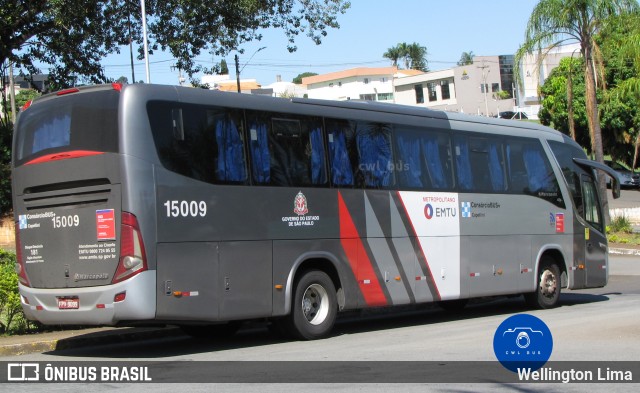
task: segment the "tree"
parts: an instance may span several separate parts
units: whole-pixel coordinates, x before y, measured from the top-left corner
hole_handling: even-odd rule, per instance
[[[403,60],[406,69],[414,69],[426,72],[428,71],[428,63],[426,59],[427,53],[427,48],[416,43],[408,44],[403,42],[398,44],[395,46],[388,49],[383,55],[383,57],[391,60],[393,66],[399,66],[399,61]]]
[[[222,59],[220,63],[219,75],[228,75],[229,73],[229,71],[227,63],[225,59]]]
[[[572,104],[575,129],[575,139],[581,146],[588,146],[590,142],[585,100],[585,90],[584,73],[580,72],[584,63],[582,58],[574,58],[568,57],[561,59],[559,66],[553,69],[539,90],[542,98],[541,106],[538,116],[541,123],[564,133],[570,136],[569,117],[569,96],[567,86],[571,79],[573,93]]]
[[[302,84],[302,80],[303,78],[312,76],[319,75],[316,73],[310,72],[307,72],[300,74],[291,81],[295,84]]]
[[[591,149],[594,153],[597,161],[604,162],[604,158],[600,120],[598,114],[598,105],[596,93],[596,78],[595,71],[599,58],[598,54],[600,49],[594,39],[604,23],[610,16],[638,11],[639,7],[637,0],[540,0],[533,10],[528,22],[525,34],[525,41],[516,53],[515,60],[516,64],[520,64],[525,56],[536,51],[540,52],[539,61],[541,62],[552,49],[569,42],[578,42],[580,46],[580,52],[585,62],[583,70],[585,77],[587,115],[591,142]],[[599,176],[598,186],[603,202],[605,221],[609,221],[608,204],[606,196],[606,185],[604,176]],[[520,79],[519,71],[520,67],[516,67],[516,78]]]
[[[470,65],[473,64],[473,59],[475,55],[474,55],[473,51],[468,51],[470,52],[463,52],[461,55],[460,59],[457,63],[458,66]]]
[[[121,46],[128,45],[130,38],[138,44],[138,57],[142,59],[140,2],[135,0],[36,0],[28,2],[11,0],[0,0],[0,17],[3,21],[0,49],[0,65],[10,60],[25,74],[39,73],[38,63],[48,67],[53,90],[72,85],[74,76],[85,77],[93,84],[107,81],[100,62],[108,53],[119,52]],[[241,51],[241,44],[262,39],[261,29],[280,28],[288,39],[288,50],[296,51],[295,38],[303,32],[318,45],[330,28],[339,28],[337,16],[346,12],[351,3],[344,0],[242,0],[225,0],[206,3],[193,0],[146,0],[151,52],[160,49],[169,51],[175,59],[175,67],[184,70],[191,79],[199,71],[211,71],[197,64],[194,59],[204,51],[221,57],[233,50]]]

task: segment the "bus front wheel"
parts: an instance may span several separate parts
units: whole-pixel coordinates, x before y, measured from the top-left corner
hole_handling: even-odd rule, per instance
[[[332,329],[336,319],[337,311],[337,299],[335,287],[330,277],[324,272],[317,270],[311,270],[303,274],[297,282],[293,298],[291,314],[286,320],[286,330],[297,339],[310,340],[321,338],[327,336]]]
[[[534,292],[525,294],[525,301],[532,307],[540,309],[548,309],[556,306],[560,297],[561,285],[560,269],[555,261],[550,258],[546,258],[541,262],[538,277],[536,291]]]

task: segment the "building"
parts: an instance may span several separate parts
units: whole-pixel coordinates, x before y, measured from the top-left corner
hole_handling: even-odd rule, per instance
[[[399,104],[423,106],[433,109],[460,112],[488,116],[496,116],[500,112],[513,110],[516,103],[514,99],[515,86],[513,68],[514,56],[475,56],[473,64],[402,78],[394,80],[395,90],[395,102]]]
[[[580,57],[580,44],[576,43],[569,45],[565,45],[555,48],[550,51],[543,57],[538,53],[526,55],[523,59],[520,65],[520,72],[523,84],[523,89],[518,89],[518,100],[521,106],[529,108],[530,111],[537,113],[540,107],[539,87],[544,84],[553,69],[559,65],[561,59],[567,57]]]
[[[389,102],[394,102],[394,81],[399,78],[424,73],[416,70],[400,70],[396,67],[385,67],[375,68],[361,67],[335,72],[302,78],[302,83],[307,86],[307,94],[308,98],[335,100],[365,100]]]
[[[202,85],[208,85],[210,89],[224,91],[237,92],[238,88],[238,83],[237,79],[233,79],[227,74],[223,75],[204,75],[201,80]],[[254,90],[260,89],[261,86],[256,79],[240,79],[240,90],[244,93],[250,93]]]
[[[264,87],[272,89],[272,95],[276,97],[290,98],[294,97],[303,98],[307,93],[307,89],[305,85],[299,84],[295,84],[291,82],[282,81],[281,75],[276,75],[276,82],[275,82]]]

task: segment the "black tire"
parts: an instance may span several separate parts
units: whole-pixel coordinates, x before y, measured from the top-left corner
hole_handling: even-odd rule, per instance
[[[559,300],[561,289],[561,282],[560,269],[557,263],[551,258],[544,258],[541,262],[538,277],[536,290],[537,291],[525,294],[525,300],[529,306],[538,309],[549,309],[557,306]]]
[[[455,299],[457,300],[452,300],[442,301],[437,304],[444,310],[448,312],[457,312],[461,311],[465,308],[468,303],[469,299]]]
[[[303,274],[296,282],[292,302],[291,312],[288,317],[278,321],[287,333],[294,338],[305,340],[312,340],[325,337],[330,334],[335,322],[337,313],[337,299],[335,287],[331,279],[326,273],[316,270],[311,270]]]
[[[229,338],[235,335],[242,323],[238,321],[232,321],[224,324],[208,325],[181,325],[180,327],[183,332],[188,335],[195,338],[210,340],[220,340]]]

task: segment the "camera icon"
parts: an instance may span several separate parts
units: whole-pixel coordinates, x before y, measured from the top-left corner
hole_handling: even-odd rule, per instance
[[[544,336],[543,332],[538,330],[534,330],[529,327],[517,327],[512,329],[508,329],[503,332],[503,337],[514,337],[516,345],[520,348],[524,349],[528,348],[531,344],[531,337],[540,337]]]

